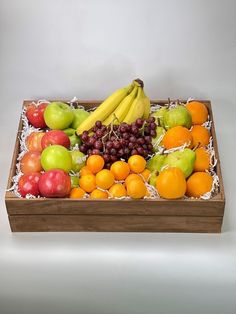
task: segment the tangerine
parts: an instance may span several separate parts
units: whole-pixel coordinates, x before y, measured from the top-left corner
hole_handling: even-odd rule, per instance
[[[210,166],[210,155],[206,149],[202,147],[195,149],[196,157],[194,165],[194,171],[198,172],[201,171],[209,170]]]
[[[190,197],[193,197],[198,198],[206,193],[211,191],[213,182],[213,178],[212,177],[209,173],[205,172],[195,172],[188,178],[187,183],[187,188],[186,195]]]
[[[104,189],[109,189],[114,183],[115,179],[114,175],[111,171],[107,169],[104,169],[100,171],[96,174],[96,184],[99,188]]]
[[[80,173],[79,171],[80,177],[81,177],[88,174],[93,174],[92,171],[87,167],[89,166],[85,166],[81,168]]]
[[[90,169],[93,174],[95,174],[102,170],[104,166],[105,163],[103,157],[99,155],[92,155],[88,157],[86,164],[89,169]]]
[[[182,126],[177,126],[168,130],[165,134],[163,138],[163,145],[166,149],[170,149],[172,148],[181,146],[185,144],[189,147],[192,147],[192,136],[190,131],[186,128]]]
[[[112,185],[109,190],[109,194],[110,193],[112,197],[117,198],[123,197],[127,195],[127,193],[126,189],[123,184],[118,183],[113,185]]]
[[[128,181],[127,188],[127,195],[131,197],[132,198],[136,199],[140,199],[146,196],[147,190],[146,186],[145,186],[144,182],[138,179],[134,179],[129,182]]]
[[[117,161],[112,164],[110,169],[112,173],[113,173],[116,180],[125,180],[129,174],[130,172],[130,168],[128,164],[126,162],[122,161]]]
[[[107,199],[108,197],[108,193],[106,191],[102,191],[98,189],[96,189],[92,191],[90,195],[90,198],[93,199]]]
[[[156,188],[160,196],[167,199],[175,199],[183,197],[186,191],[186,182],[185,177],[183,173],[179,168],[175,167],[169,167],[171,168],[164,169],[158,176],[156,180]]]
[[[78,199],[83,198],[84,194],[85,196],[85,192],[82,188],[78,187],[76,187],[72,189],[70,193],[70,197],[69,195],[70,198],[74,198]]]
[[[128,164],[132,172],[136,173],[140,173],[143,172],[146,166],[146,161],[142,156],[138,155],[132,155],[128,160]]]
[[[141,178],[143,178],[145,182],[148,182],[149,178],[150,178],[151,172],[149,169],[145,169],[141,174],[140,172]]]
[[[200,147],[207,146],[209,143],[210,138],[210,134],[208,130],[203,126],[199,125],[194,125],[191,130],[191,133],[193,141],[193,143],[192,141],[193,147],[198,145]]]
[[[186,106],[187,110],[190,112],[192,119],[192,124],[196,125],[200,125],[207,121],[208,117],[208,110],[205,104],[197,101],[190,101]]]
[[[142,177],[137,174],[131,173],[133,174],[129,174],[127,178],[125,180],[125,186],[127,186],[127,184],[133,180],[141,180],[139,181],[143,182]]]
[[[79,181],[79,184],[82,189],[89,193],[93,191],[96,187],[96,180],[94,175],[92,174],[88,174],[83,176],[82,176]]]

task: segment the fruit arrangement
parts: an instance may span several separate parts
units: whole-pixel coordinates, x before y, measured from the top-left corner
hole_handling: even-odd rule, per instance
[[[22,111],[23,128],[20,138],[20,152],[18,158],[17,169],[11,190],[19,197],[31,198],[40,197],[53,198],[58,197],[76,199],[149,199],[162,198],[166,199],[195,198],[209,199],[218,192],[219,180],[215,170],[217,161],[215,155],[211,134],[211,123],[209,119],[208,110],[205,104],[191,99],[185,103],[168,101],[166,105],[151,104],[149,98],[145,95],[143,82],[139,78],[126,87],[116,91],[102,102],[99,106],[93,108],[88,111],[74,102],[68,103],[43,101],[33,102]]]

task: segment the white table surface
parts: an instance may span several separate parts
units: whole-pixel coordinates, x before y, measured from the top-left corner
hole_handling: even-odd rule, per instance
[[[146,314],[195,314],[199,313],[226,314],[236,314],[236,176],[235,165],[236,143],[236,36],[235,1],[150,1],[146,4],[142,1],[55,1],[3,0],[0,4],[0,130],[1,194],[0,217],[0,314],[74,313],[103,314],[109,313]],[[22,100],[32,98],[71,98],[75,95],[82,99],[103,98],[116,88],[123,86],[138,75],[144,79],[147,93],[152,98],[185,98],[190,96],[212,100],[215,121],[227,202],[225,212],[222,234],[104,233],[11,233],[8,222],[3,196],[6,185]]]

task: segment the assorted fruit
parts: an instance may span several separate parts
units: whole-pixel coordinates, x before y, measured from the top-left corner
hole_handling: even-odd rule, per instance
[[[41,197],[52,198],[56,197],[76,199],[126,199],[161,198],[168,199],[191,198],[201,198],[208,199],[217,192],[218,180],[215,170],[216,163],[210,130],[211,122],[209,118],[207,106],[202,102],[192,100],[186,103],[174,102],[169,101],[167,105],[150,104],[150,100],[145,94],[142,81],[138,79],[126,87],[116,91],[98,106],[87,111],[81,106],[59,102],[51,102],[41,101],[31,104],[25,108],[22,115],[24,126],[21,138],[21,148],[17,175],[13,178],[15,194],[20,197]]]

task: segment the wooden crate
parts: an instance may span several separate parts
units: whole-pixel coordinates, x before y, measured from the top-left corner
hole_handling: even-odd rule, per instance
[[[6,192],[5,201],[12,232],[54,231],[101,231],[124,232],[192,232],[217,233],[221,232],[222,221],[224,212],[225,200],[223,184],[220,166],[220,162],[215,131],[214,122],[211,131],[215,150],[218,161],[216,170],[220,180],[220,186],[219,193],[209,200],[182,199],[178,200],[151,199],[139,200],[92,200],[86,199],[78,200],[66,198],[50,199],[30,199],[18,198],[11,192]],[[22,123],[20,120],[8,182],[7,188],[10,188],[12,178],[15,174],[16,168],[16,162],[19,151],[19,138],[22,127]],[[78,105],[84,105],[86,109],[98,104],[102,101],[78,101]],[[200,100],[208,106],[211,121],[213,121],[212,109],[210,101]],[[165,104],[168,101],[158,100],[151,103]],[[24,101],[23,106],[27,106],[32,101]]]

